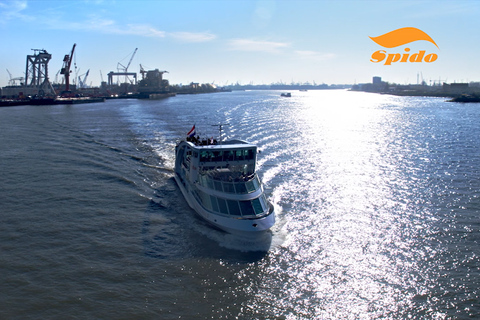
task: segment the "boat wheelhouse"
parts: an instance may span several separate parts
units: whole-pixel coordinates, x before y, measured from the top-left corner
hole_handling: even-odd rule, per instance
[[[182,140],[176,147],[175,178],[189,206],[193,209],[203,218],[217,227],[231,233],[248,233],[263,232],[269,230],[275,223],[274,206],[269,203],[265,196],[262,184],[256,172],[256,161],[257,147],[244,141],[238,140],[225,141],[219,144],[212,140],[199,141],[195,138],[187,138],[186,142]]]

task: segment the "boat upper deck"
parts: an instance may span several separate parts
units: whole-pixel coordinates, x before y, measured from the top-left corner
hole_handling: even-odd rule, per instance
[[[221,144],[196,144],[189,140],[180,142],[179,149],[181,145],[186,146],[184,155],[182,155],[185,168],[190,168],[190,161],[195,169],[201,172],[216,170],[219,168],[228,168],[228,174],[235,176],[248,176],[255,171],[255,167],[257,150],[257,146],[241,140],[232,140],[226,141]]]
[[[186,141],[195,149],[201,150],[202,149],[218,149],[222,150],[229,149],[235,149],[256,148],[256,146],[245,141],[241,140],[229,140],[218,143],[217,140],[211,139],[205,139],[201,140],[197,138],[193,137],[194,138],[187,138]]]

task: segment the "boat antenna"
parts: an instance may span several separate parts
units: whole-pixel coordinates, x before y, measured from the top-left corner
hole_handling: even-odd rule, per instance
[[[222,134],[223,126],[227,126],[231,124],[228,123],[224,124],[219,123],[219,124],[212,125],[210,126],[218,127],[219,133],[219,138],[218,140],[219,144],[222,144]]]

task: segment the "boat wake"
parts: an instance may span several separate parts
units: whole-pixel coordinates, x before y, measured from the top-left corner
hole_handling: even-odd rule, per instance
[[[144,163],[143,165],[146,167],[156,169],[160,171],[165,173],[172,174],[174,173],[174,169],[173,168],[169,168],[162,166],[148,164]]]

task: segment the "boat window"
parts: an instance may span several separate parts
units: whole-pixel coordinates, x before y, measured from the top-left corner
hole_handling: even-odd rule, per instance
[[[212,206],[213,211],[218,212],[219,212],[219,206],[218,208],[217,198],[213,196],[210,196],[210,198]]]
[[[257,199],[252,200],[252,204],[255,211],[255,215],[256,213],[257,215],[263,213],[264,210],[263,209],[260,201],[257,197]]]
[[[207,179],[207,184],[208,188],[213,189],[214,189],[214,183],[212,179]]]
[[[219,207],[219,211],[222,212],[228,212],[227,205],[225,200],[220,198],[217,198]]]
[[[255,190],[259,188],[260,187],[260,183],[258,179],[259,178],[257,178],[253,180],[253,182]]]
[[[255,212],[252,206],[252,205],[251,201],[241,201],[239,202],[241,210],[241,211],[243,215],[255,215]]]
[[[204,162],[208,161],[208,152],[206,151],[201,151],[200,154],[200,162]]]
[[[251,201],[238,201],[220,198],[207,194],[199,190],[193,193],[197,199],[202,205],[206,209],[211,211],[238,216],[249,216],[260,215],[265,212],[268,208],[268,203],[264,195],[259,198],[255,199]]]
[[[231,200],[227,200],[228,207],[229,209],[229,213],[232,215],[236,215],[240,216],[241,214],[240,208],[238,204],[238,201]]]
[[[266,199],[264,194],[259,198],[263,209],[263,211],[265,211],[269,208],[268,203],[268,201]]]
[[[223,157],[223,151],[213,151],[213,156],[212,160],[216,162],[222,161]]]
[[[210,200],[210,196],[207,194],[203,192],[199,191],[200,196],[203,206],[209,210],[212,210],[212,205]]]
[[[245,155],[245,160],[253,160],[254,158],[254,149],[246,149],[245,152],[246,152]]]
[[[246,184],[242,183],[238,183],[236,184],[235,185],[236,193],[238,194],[242,194],[247,193],[247,189]]]
[[[232,183],[223,183],[224,192],[231,193],[235,193],[234,186],[234,184]]]
[[[244,152],[247,150],[240,149],[235,151],[235,158],[237,161],[240,160],[244,160]]]
[[[230,161],[234,161],[255,160],[255,149],[237,149],[235,150],[204,150],[200,151],[200,162],[213,162]],[[192,155],[196,158],[198,157],[198,153],[189,151],[187,155]]]
[[[226,150],[228,151],[224,151],[223,160],[224,161],[233,161],[234,159],[234,151],[232,150]]]
[[[222,186],[222,182],[221,182],[217,180],[214,181],[215,189],[215,190],[219,191],[223,191]]]
[[[248,190],[249,194],[251,192],[253,192],[258,188],[255,188],[254,181],[256,180],[254,180],[246,182],[244,187]]]

